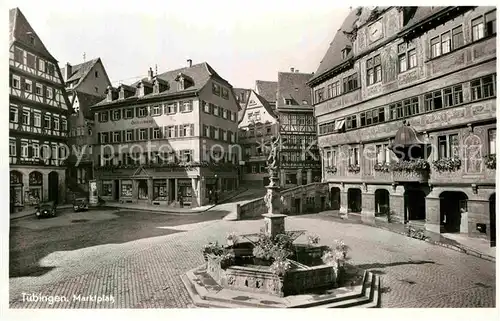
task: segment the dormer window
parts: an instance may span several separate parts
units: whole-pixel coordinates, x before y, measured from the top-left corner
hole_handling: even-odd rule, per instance
[[[29,35],[29,40],[31,45],[35,45],[35,37],[33,35]]]
[[[343,60],[346,59],[349,54],[351,50],[351,48],[347,46],[346,47],[345,46],[343,50],[342,48],[341,55],[341,56]]]
[[[178,90],[181,91],[185,89],[185,81],[184,77],[180,77],[178,81]]]
[[[292,100],[290,99],[285,99],[285,104],[288,105],[292,105]]]

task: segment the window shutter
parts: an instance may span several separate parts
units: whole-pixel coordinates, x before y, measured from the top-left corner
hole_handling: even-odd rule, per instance
[[[98,133],[98,144],[102,143],[101,142],[101,133]]]
[[[174,104],[173,102],[173,113],[177,113],[178,105],[176,101]]]
[[[195,136],[194,133],[194,124],[190,124],[190,136]]]
[[[149,127],[147,131],[148,133],[148,139],[153,139],[153,128],[151,127],[150,128]]]
[[[138,118],[139,116],[139,107],[136,107],[135,109],[135,113]]]
[[[179,126],[177,125],[175,125],[175,132],[174,137],[179,137]]]
[[[30,112],[30,125],[34,127],[34,113],[32,112]]]
[[[29,144],[28,147],[28,156],[29,158],[33,157],[33,149],[31,144]]]
[[[135,139],[135,140],[139,140],[140,138],[139,133],[139,129],[134,129],[133,131],[133,135]]]
[[[179,125],[179,137],[184,137],[184,126],[186,125]]]

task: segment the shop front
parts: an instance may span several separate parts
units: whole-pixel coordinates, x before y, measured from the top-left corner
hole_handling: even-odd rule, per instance
[[[23,198],[23,174],[17,171],[11,171],[10,174],[10,191],[11,201],[10,199],[11,206],[11,210],[16,207],[21,207],[24,205]]]
[[[41,201],[43,198],[42,199],[43,181],[43,176],[40,172],[34,171],[29,174],[29,196],[28,200],[30,204],[30,205],[34,205]]]

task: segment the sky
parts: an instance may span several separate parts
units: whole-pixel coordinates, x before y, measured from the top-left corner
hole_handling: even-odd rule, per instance
[[[242,1],[163,0],[121,1],[100,0],[70,1],[48,0],[11,0],[3,3],[10,8],[19,7],[44,44],[63,68],[66,62],[73,65],[84,62],[84,52],[87,61],[100,56],[113,86],[119,82],[132,83],[139,77],[146,76],[148,68],[157,66],[160,73],[185,66],[190,58],[194,64],[206,61],[224,78],[235,87],[255,88],[255,80],[277,80],[277,71],[289,71],[292,66],[302,72],[315,72],[336,32],[349,11],[348,7],[335,7],[335,1],[312,0],[314,5],[307,1],[260,0]]]

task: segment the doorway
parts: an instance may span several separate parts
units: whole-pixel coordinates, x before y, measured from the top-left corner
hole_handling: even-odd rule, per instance
[[[467,200],[468,198],[466,194],[462,192],[450,191],[446,191],[440,194],[440,219],[445,231],[448,233],[467,233],[468,224],[467,219]]]
[[[496,197],[496,193],[493,193],[489,198],[489,202],[490,230],[490,246],[492,247],[496,247]]]
[[[332,187],[330,191],[331,207],[332,210],[340,210],[341,195],[340,194],[340,188],[336,187]]]
[[[390,209],[389,198],[389,192],[385,189],[377,189],[375,192],[375,214],[383,215],[387,215],[388,214]]]
[[[148,185],[146,180],[139,180],[138,183],[138,199],[141,200],[147,200],[148,198]]]
[[[299,198],[295,198],[294,201],[294,213],[296,214],[300,214],[301,204],[301,199]]]
[[[426,217],[426,210],[425,206],[426,202],[426,195],[424,191],[417,189],[412,189],[410,190],[406,190],[404,194],[405,217],[405,221],[425,221]]]
[[[120,196],[120,191],[119,186],[120,188],[119,181],[120,180],[114,180],[114,190],[113,199],[116,201],[118,201]]]
[[[57,204],[58,203],[59,185],[58,187],[59,176],[57,172],[53,171],[49,173],[48,178],[48,197],[49,201],[53,201]]]
[[[361,190],[358,188],[352,188],[348,189],[348,210],[349,212],[360,213],[361,211],[362,203],[362,199]]]

